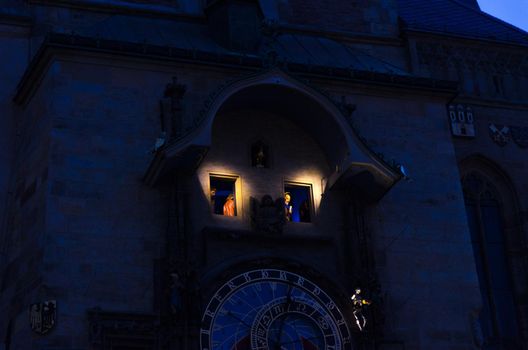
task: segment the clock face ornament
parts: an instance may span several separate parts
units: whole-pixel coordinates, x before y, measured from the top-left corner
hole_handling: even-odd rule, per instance
[[[304,277],[291,272],[277,269],[258,269],[243,273],[231,279],[219,288],[210,301],[203,316],[200,334],[201,350],[351,350],[352,346],[350,333],[344,317],[337,306],[327,294],[318,286]]]

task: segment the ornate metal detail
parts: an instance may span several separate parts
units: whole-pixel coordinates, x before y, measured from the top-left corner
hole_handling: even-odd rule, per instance
[[[471,107],[467,106],[459,105],[449,105],[449,116],[451,127],[452,135],[462,137],[475,137],[475,131],[473,113]]]
[[[489,130],[490,136],[495,143],[502,147],[506,145],[510,140],[510,134],[509,136],[510,131],[509,127],[504,125],[504,126],[492,124],[489,124]]]
[[[51,300],[40,303],[35,303],[30,305],[30,312],[29,312],[31,328],[35,333],[42,335],[48,333],[54,326],[56,322],[57,311],[57,304],[55,300]]]
[[[274,201],[270,195],[264,195],[260,201],[260,203],[256,198],[250,197],[251,205],[251,221],[254,229],[259,232],[270,234],[281,234],[283,230],[283,227],[286,222],[284,203],[284,198],[278,198]]]

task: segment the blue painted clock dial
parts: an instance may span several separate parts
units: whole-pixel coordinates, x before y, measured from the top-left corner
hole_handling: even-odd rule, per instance
[[[246,272],[233,278],[220,287],[210,301],[203,316],[200,338],[202,350],[344,350],[352,349],[350,334],[345,319],[337,306],[323,290],[303,276],[287,271],[275,269],[260,269]]]

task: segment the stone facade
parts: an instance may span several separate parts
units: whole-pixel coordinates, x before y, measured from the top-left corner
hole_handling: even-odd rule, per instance
[[[290,283],[299,294],[305,277],[333,300],[320,308],[344,349],[525,349],[528,340],[527,223],[528,188],[526,184],[526,115],[528,42],[507,42],[417,29],[407,23],[406,0],[352,1],[107,1],[60,1],[0,2],[0,51],[5,63],[0,69],[0,228],[1,241],[0,342],[4,349],[228,349],[215,345],[219,324],[206,328],[213,304],[223,290],[240,275],[250,284],[258,280],[247,271],[259,271],[267,278],[276,271],[304,277]],[[482,332],[483,302],[487,295],[466,214],[467,190],[461,179],[477,172],[496,185],[500,205],[506,262],[518,331],[515,337]],[[281,201],[288,184],[309,187],[310,222],[287,222],[282,213],[273,218],[273,206],[260,210],[266,194]],[[214,214],[213,177],[231,179],[237,211],[234,217]],[[47,335],[35,332],[28,316],[30,304],[57,300],[56,323]],[[475,136],[452,136],[449,107],[473,111]],[[350,297],[359,286],[372,304],[366,308],[367,326],[362,332],[357,326]],[[246,38],[241,32],[251,24],[229,15],[241,9],[265,22],[257,37]],[[489,23],[473,1],[441,0]],[[255,167],[251,146],[259,141],[266,145],[267,166]],[[317,288],[296,296],[317,299],[320,292]],[[229,348],[252,348],[242,340]],[[343,315],[349,338],[334,310]],[[275,223],[272,231],[261,225],[262,220]],[[326,329],[321,322],[310,327],[315,332]]]

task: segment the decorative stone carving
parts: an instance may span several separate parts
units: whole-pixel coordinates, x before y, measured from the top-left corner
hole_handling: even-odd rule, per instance
[[[54,328],[56,322],[57,312],[57,304],[56,300],[51,300],[40,303],[35,303],[30,305],[30,322],[31,328],[34,332],[38,334],[43,335],[47,333]]]
[[[183,97],[186,91],[186,86],[178,83],[177,78],[173,77],[172,83],[168,83],[164,92],[164,97],[160,100],[161,114],[161,127],[163,132],[168,140],[181,136],[183,129],[183,112],[184,108],[183,103]]]
[[[262,44],[262,59],[264,67],[271,68],[280,66],[284,66],[281,61],[278,53],[275,48],[277,37],[281,34],[278,22],[274,20],[264,19],[261,24]]]
[[[475,137],[475,129],[474,124],[473,113],[471,107],[467,106],[459,105],[449,105],[449,116],[451,127],[451,131],[453,136],[466,137]]]
[[[490,136],[495,143],[502,147],[506,145],[510,140],[510,130],[508,126],[504,125],[504,126],[492,124],[489,124],[489,130]]]
[[[505,74],[512,74],[528,76],[528,56],[518,52],[509,52],[477,47],[461,46],[450,45],[445,43],[421,42],[417,42],[416,46],[418,58],[420,63],[426,65],[440,67],[457,67],[471,69],[476,69],[490,73]]]
[[[345,117],[350,126],[355,130],[355,126],[352,119],[352,115],[354,111],[355,111],[357,106],[354,104],[348,103],[345,96],[341,96],[341,101],[337,104],[339,108]]]
[[[253,228],[258,232],[270,234],[281,234],[286,220],[284,209],[284,200],[282,197],[275,200],[269,195],[264,195],[260,201],[252,197],[250,198],[251,210],[251,220]]]
[[[528,127],[527,127],[510,126],[511,136],[513,140],[519,147],[524,148],[528,148]]]

